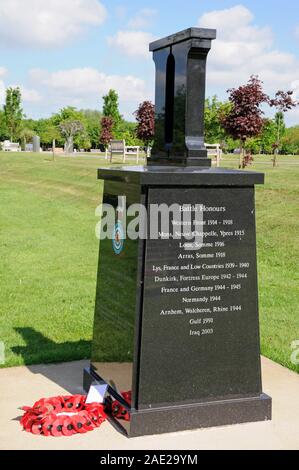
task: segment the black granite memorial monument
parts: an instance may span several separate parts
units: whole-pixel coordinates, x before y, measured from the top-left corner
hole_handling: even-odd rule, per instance
[[[91,364],[84,372],[84,386],[87,390],[93,381],[107,384],[106,400],[117,400],[129,413],[130,421],[110,417],[111,422],[130,437],[206,427],[271,419],[271,399],[262,392],[260,355],[255,219],[254,185],[264,183],[264,174],[211,168],[204,145],[204,112],[206,59],[217,31],[192,28],[150,44],[156,65],[156,138],[152,156],[147,167],[99,168],[98,177],[104,181],[103,201],[116,209],[115,226],[111,228],[111,238],[100,240],[100,250]],[[126,211],[133,204],[142,204],[146,209],[143,224],[147,221],[146,237],[136,239],[125,237],[126,228],[135,214]],[[152,209],[161,206],[180,208],[170,213],[168,233],[162,227],[164,220],[158,217],[159,229],[157,237],[150,237],[153,216]],[[174,236],[184,223],[187,227],[185,238]],[[132,390],[131,404],[124,399],[120,392]]]

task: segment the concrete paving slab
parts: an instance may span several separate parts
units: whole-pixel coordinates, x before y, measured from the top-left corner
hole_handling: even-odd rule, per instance
[[[101,428],[86,434],[60,438],[37,436],[22,431],[18,420],[22,413],[18,408],[24,405],[30,406],[39,398],[71,393],[82,393],[81,383],[83,367],[87,365],[87,361],[82,361],[52,365],[42,365],[4,369],[0,369],[0,449],[13,450],[17,449],[34,450],[85,450],[134,450],[138,449],[147,450],[153,449],[162,450],[199,450],[238,449],[242,450],[265,449],[285,450],[292,449],[299,450],[299,375],[267,359],[262,358],[264,392],[273,397],[273,421],[222,427],[131,439],[130,440],[120,434],[106,421]]]

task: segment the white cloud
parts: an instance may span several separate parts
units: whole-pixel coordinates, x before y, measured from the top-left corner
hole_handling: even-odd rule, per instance
[[[0,66],[0,79],[1,77],[0,84],[0,106],[4,104],[5,100],[6,90],[9,86],[14,88],[19,87],[21,91],[22,97],[22,101],[25,102],[32,103],[40,101],[42,97],[39,92],[33,89],[22,86],[22,85],[10,83],[6,83],[1,79],[6,76],[8,71],[5,67]]]
[[[4,67],[0,66],[0,77],[4,77],[7,73],[7,69]]]
[[[53,72],[52,73],[41,69],[34,69],[30,71],[31,80],[37,85],[45,86],[49,89],[55,92],[63,95],[67,98],[78,100],[84,100],[85,97],[92,96],[96,99],[108,91],[112,88],[117,90],[123,101],[139,100],[142,96],[145,85],[143,80],[130,75],[123,76],[119,75],[108,75],[93,68],[87,67],[85,68],[78,68]]]
[[[144,58],[150,58],[149,49],[149,43],[155,40],[155,37],[151,33],[140,31],[118,31],[115,36],[111,36],[107,38],[109,45],[118,49],[123,53],[131,57]]]
[[[129,21],[128,26],[130,28],[138,30],[143,29],[145,29],[152,25],[153,20],[154,20],[157,15],[157,10],[150,8],[143,8]]]
[[[39,47],[61,47],[82,33],[87,26],[97,26],[102,24],[106,17],[106,11],[104,6],[97,0],[0,0],[0,42],[4,45],[11,45]]]
[[[5,100],[5,94],[6,88],[4,83],[3,80],[0,80],[0,106],[2,106],[4,104]]]
[[[272,30],[268,27],[260,28],[252,24],[254,17],[253,13],[249,9],[242,5],[238,5],[228,9],[213,11],[203,14],[199,21],[200,27],[217,28],[219,34],[222,40],[230,42],[242,42],[249,41],[253,43],[262,41],[265,41],[267,45],[272,45]]]
[[[43,69],[34,69],[29,72],[29,81],[37,91],[47,98],[39,105],[39,114],[43,106],[48,110],[56,111],[64,106],[70,105],[80,108],[85,108],[100,109],[102,102],[102,96],[108,92],[111,88],[117,90],[120,100],[120,108],[122,113],[128,118],[132,119],[132,113],[140,102],[147,98],[151,98],[144,81],[131,75],[109,75],[94,68],[86,67],[50,72]]]
[[[291,89],[294,93],[294,98],[299,101],[299,79],[292,82],[291,87]]]
[[[20,86],[20,88],[22,96],[22,100],[26,103],[35,103],[40,102],[43,98],[42,96],[37,90],[24,87],[25,86]]]
[[[260,27],[254,24],[254,16],[250,10],[241,4],[231,8],[206,13],[198,20],[198,25],[202,27],[216,28],[218,33],[217,40],[213,42],[208,63],[208,84],[215,85],[225,88],[236,86],[247,81],[250,75],[257,74],[264,82],[267,93],[271,93],[279,88],[290,88],[292,83],[299,78],[299,60],[295,55],[278,50],[273,47],[273,32],[269,26]]]

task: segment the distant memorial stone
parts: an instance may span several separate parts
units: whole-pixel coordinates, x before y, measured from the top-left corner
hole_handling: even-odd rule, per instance
[[[157,68],[156,91],[156,114],[157,136],[152,159],[147,167],[99,168],[98,175],[104,182],[103,202],[115,208],[116,215],[110,239],[101,239],[91,361],[90,367],[84,371],[84,386],[87,390],[94,381],[107,385],[106,404],[116,401],[129,413],[130,420],[118,419],[111,413],[110,422],[130,437],[271,419],[271,399],[262,392],[260,353],[256,249],[254,186],[265,181],[262,173],[217,169],[212,169],[205,150],[203,136],[206,57],[217,31],[192,28],[151,44]],[[146,236],[135,239],[126,236],[126,228],[134,217],[128,210],[133,204],[141,204],[147,209],[143,221]],[[151,237],[153,213],[158,207],[158,237]],[[159,213],[162,205],[170,208],[168,229]],[[120,392],[132,390],[132,402],[128,401]],[[183,238],[176,235],[185,226]]]
[[[35,153],[39,153],[40,151],[40,137],[38,135],[34,135],[33,138],[33,143],[32,145],[34,154]]]

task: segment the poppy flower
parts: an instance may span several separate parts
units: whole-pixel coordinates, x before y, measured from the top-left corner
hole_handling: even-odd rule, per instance
[[[71,418],[74,428],[77,433],[86,433],[87,431],[84,426],[86,423],[86,419],[85,417],[76,415]]]
[[[120,413],[120,418],[126,420],[124,421],[128,421],[130,420],[130,416],[128,411],[124,408],[123,407]]]
[[[132,392],[130,391],[126,392],[121,392],[121,394],[126,401],[131,405],[131,400],[132,402],[131,396]]]
[[[91,418],[87,418],[85,423],[84,426],[84,427],[87,432],[92,431],[93,431],[95,427],[92,422]]]
[[[83,409],[85,405],[85,401],[81,395],[77,395],[75,396],[74,397],[74,409],[77,411],[79,411]]]
[[[51,436],[52,435],[51,432],[53,424],[56,418],[56,415],[53,420],[53,416],[48,416],[43,422],[42,427],[43,435],[47,436]]]
[[[40,409],[39,407],[39,415],[47,415],[53,412],[54,410],[54,405],[53,405],[49,403],[45,403]]]
[[[54,397],[56,398],[51,399],[51,404],[54,408],[56,413],[59,413],[63,408],[63,402],[58,397]]]
[[[89,416],[92,422],[94,428],[99,427],[101,427],[100,426],[104,420],[106,419],[100,416],[96,413],[91,412],[90,411]]]
[[[93,421],[101,424],[107,417],[106,413],[105,413],[103,405],[99,405],[101,406],[95,406],[91,408],[88,408],[88,412],[91,417],[92,417]]]
[[[64,421],[63,417],[58,417],[52,424],[51,432],[52,436],[57,437],[58,437],[62,436],[62,432]]]
[[[26,414],[28,415],[25,415],[22,423],[24,430],[28,432],[31,432],[32,425],[36,422],[36,416],[30,413]]]
[[[65,436],[70,436],[74,434],[75,433],[74,428],[74,426],[72,422],[71,418],[65,418],[64,421],[62,429],[62,434]]]
[[[42,433],[42,425],[41,421],[38,421],[36,422],[32,425],[31,430],[32,434],[38,435]]]

